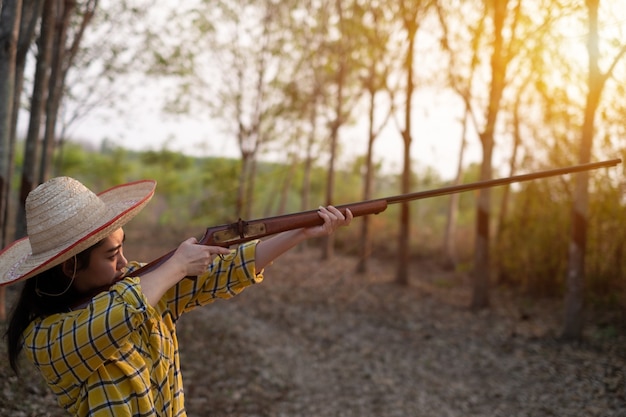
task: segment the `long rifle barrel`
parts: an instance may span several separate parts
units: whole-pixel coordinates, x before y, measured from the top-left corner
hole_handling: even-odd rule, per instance
[[[496,179],[487,180],[476,182],[444,187],[436,189],[406,194],[385,198],[388,204],[393,204],[418,199],[429,198],[468,191],[499,186],[514,183],[538,179],[547,177],[564,175],[568,174],[582,172],[607,167],[615,166],[621,162],[621,159],[610,160],[592,163],[581,164],[562,168],[553,169],[531,173]]]
[[[383,198],[336,206],[343,214],[348,208],[355,217],[379,213],[385,210],[389,204],[393,204],[463,192],[548,177],[581,172],[607,167],[614,166],[622,162],[620,158],[600,162],[583,164],[497,179],[487,180]],[[248,221],[240,220],[234,223],[211,227],[207,228],[203,237],[199,240],[199,244],[214,246],[228,247],[272,235],[289,230],[320,225],[324,221],[319,217],[317,209],[302,212]],[[175,251],[171,251],[141,268],[134,271],[128,275],[137,276],[155,269],[169,258]]]

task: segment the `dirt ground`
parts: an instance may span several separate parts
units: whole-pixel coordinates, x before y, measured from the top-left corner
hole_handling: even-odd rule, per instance
[[[587,325],[585,342],[574,345],[558,341],[562,312],[560,301],[523,299],[501,289],[492,292],[492,308],[478,312],[470,311],[468,281],[464,274],[447,272],[425,263],[411,265],[411,284],[405,288],[394,283],[394,265],[373,260],[367,275],[354,274],[355,259],[338,255],[322,264],[317,251],[292,251],[267,269],[265,281],[231,300],[220,301],[191,313],[178,324],[188,415],[195,417],[286,417],[293,416],[366,417],[571,416],[626,417],[626,336],[619,318],[591,317]],[[4,359],[0,368],[0,416],[64,416],[32,368],[26,367],[21,380],[12,375]],[[0,352],[6,358],[4,345]]]

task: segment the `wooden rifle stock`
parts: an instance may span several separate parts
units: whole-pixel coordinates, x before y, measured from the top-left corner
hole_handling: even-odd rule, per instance
[[[548,177],[563,175],[614,166],[622,162],[620,158],[605,161],[583,164],[497,179],[487,180],[394,196],[335,206],[344,214],[348,208],[355,217],[381,213],[388,205],[458,193]],[[318,209],[248,221],[239,219],[237,222],[208,228],[198,243],[202,245],[228,247],[290,230],[321,225],[323,221],[318,214]],[[156,268],[172,256],[174,250],[132,272],[128,276],[138,276],[146,273]]]

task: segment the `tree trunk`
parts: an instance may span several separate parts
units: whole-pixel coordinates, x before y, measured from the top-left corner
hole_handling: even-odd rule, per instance
[[[250,168],[246,182],[247,186],[247,190],[246,203],[244,211],[244,219],[251,219],[254,208],[254,200],[255,182],[257,171],[258,164],[257,163],[257,157],[250,158]],[[256,150],[253,154],[256,155]]]
[[[450,196],[447,211],[447,216],[443,246],[444,254],[444,267],[452,269],[455,269],[458,262],[458,256],[456,250],[454,235],[455,234],[460,194],[455,193]],[[462,131],[456,175],[453,184],[456,185],[460,184],[462,180],[464,155],[467,142],[466,140],[469,111],[469,106],[466,104]]]
[[[572,211],[570,242],[568,252],[568,259],[564,313],[564,326],[562,338],[575,341],[582,339],[583,323],[585,260],[587,237],[588,209],[588,186],[589,172],[584,172],[576,175]],[[589,66],[588,93],[583,124],[579,157],[579,164],[590,162],[591,149],[594,131],[594,121],[604,83],[604,77],[600,72],[598,65],[599,54],[598,15],[599,0],[587,0],[589,17],[588,48],[588,62]]]
[[[410,147],[412,142],[411,129],[412,98],[414,90],[414,51],[415,39],[418,27],[415,13],[410,16],[405,16],[405,28],[407,32],[408,41],[405,68],[407,74],[407,78],[405,110],[405,128],[402,134],[404,144],[403,161],[404,165],[401,180],[401,193],[409,193],[411,189],[411,176],[412,172],[411,165]],[[401,285],[409,285],[409,280],[408,274],[409,258],[410,214],[410,205],[402,202],[400,210],[398,246],[398,261],[396,273],[396,282]]]
[[[407,203],[401,203],[399,224],[398,261],[396,273],[396,282],[401,285],[409,285],[409,280],[408,274],[409,268],[409,241],[411,224],[410,223],[410,205]],[[404,132],[404,166],[401,179],[401,194],[409,193],[411,180],[411,163],[410,150],[411,138],[409,132]]]
[[[473,288],[471,307],[474,309],[481,309],[489,306],[490,273],[489,262],[490,215],[491,193],[491,188],[479,189],[477,201],[476,234],[474,261],[474,269],[472,274]],[[492,178],[492,168],[491,164],[493,144],[493,139],[484,138],[483,141],[483,161],[481,165],[480,181],[488,180]]]
[[[27,55],[30,48],[35,31],[36,26],[41,16],[43,0],[36,0],[23,3],[16,56],[15,77],[15,85],[12,123],[10,135],[9,158],[9,175],[8,180],[11,184],[14,171],[14,163],[15,143],[17,139],[17,127],[21,100],[23,89],[24,77]],[[11,205],[7,204],[8,209],[5,212],[5,224],[13,215],[10,211]],[[20,225],[16,224],[15,236],[18,234],[19,226]],[[3,241],[7,240],[6,229],[4,232]],[[17,215],[15,216],[19,217],[20,208],[18,204]],[[21,238],[25,233],[25,229],[20,234]]]
[[[326,205],[330,205],[333,204],[335,169],[335,163],[339,124],[339,119],[333,123],[333,126],[330,138],[330,155],[328,167],[326,186]],[[324,242],[322,249],[321,259],[326,260],[331,259],[334,254],[334,233],[323,238]],[[338,93],[337,101],[341,100],[341,93]],[[338,110],[336,111],[340,111],[341,104],[337,104]],[[342,90],[340,86],[338,90]]]
[[[61,21],[62,29],[60,30],[66,33],[59,39],[64,38],[63,43],[58,46],[63,45],[63,50],[58,51],[62,59],[59,66],[60,74],[57,78],[54,75],[55,66],[51,78],[55,83],[51,83],[52,91],[51,89],[52,100],[46,110],[46,131],[44,135],[44,141],[48,141],[48,146],[52,147],[48,150],[46,154],[48,158],[47,163],[48,176],[56,175],[54,168],[62,166],[61,162],[55,165],[53,163],[54,150],[58,147],[60,151],[58,155],[62,155],[62,146],[64,142],[63,136],[65,129],[62,130],[61,135],[57,143],[56,132],[56,127],[59,111],[64,94],[66,79],[68,71],[73,65],[74,60],[78,52],[85,31],[92,19],[98,6],[98,0],[88,0],[80,3],[81,9],[77,11],[77,0],[64,0],[63,12]],[[73,38],[69,39],[69,28],[75,29]],[[78,16],[78,25],[73,26],[74,20]],[[52,110],[52,116],[48,113]],[[52,118],[52,123],[48,120]]]
[[[507,59],[504,52],[503,37],[503,30],[508,0],[490,0],[493,8],[494,38],[491,60],[491,68],[492,76],[489,100],[486,116],[486,123],[483,131],[480,135],[483,154],[480,180],[488,180],[492,178],[492,162],[495,128],[505,83]],[[477,202],[475,254],[474,259],[473,282],[471,308],[476,309],[489,307],[490,268],[489,256],[490,236],[491,201],[491,190],[487,188],[479,190]]]
[[[246,194],[246,179],[249,177],[248,172],[250,168],[250,160],[251,158],[249,153],[242,150],[241,159],[241,170],[239,174],[239,181],[236,200],[235,215],[237,218],[241,218],[245,217],[245,208],[246,204],[245,200]]]
[[[241,152],[241,169],[239,175],[237,194],[235,204],[235,216],[241,219],[244,215],[244,211],[246,191],[246,184],[245,182],[248,177],[247,173],[249,168],[250,150],[249,143],[249,131],[247,130],[243,121],[243,102],[244,80],[243,70],[240,68],[236,68],[236,79],[238,87],[238,92],[235,96],[235,106],[238,130],[237,133],[238,144]]]
[[[31,101],[29,124],[25,142],[24,159],[20,188],[18,210],[16,216],[16,223],[15,238],[18,239],[26,235],[25,202],[27,195],[36,185],[40,132],[41,122],[44,116],[44,104],[47,99],[47,94],[49,87],[49,70],[51,63],[52,48],[54,35],[54,22],[57,11],[55,0],[44,0],[40,34],[37,43],[38,51],[35,72],[35,76]]]
[[[6,211],[8,210],[9,176],[11,150],[10,149],[13,115],[17,110],[14,105],[17,45],[18,41],[22,7],[22,0],[2,3],[0,17],[0,224],[0,228],[2,232],[2,247],[6,246],[7,226],[7,221]],[[5,287],[0,287],[0,321],[6,321]]]
[[[437,14],[444,33],[444,40],[442,47],[450,53],[450,62],[448,66],[448,79],[452,87],[463,100],[465,107],[458,164],[454,184],[460,184],[462,180],[464,155],[467,143],[466,139],[468,126],[468,122],[472,120],[474,127],[478,126],[472,110],[472,104],[471,95],[474,76],[479,60],[479,46],[489,12],[487,7],[484,8],[483,14],[478,20],[478,27],[469,31],[472,37],[470,42],[472,57],[468,77],[455,75],[456,68],[460,66],[457,62],[457,55],[465,54],[465,50],[459,53],[450,48],[450,40],[449,27],[440,4],[436,3]],[[443,244],[444,252],[443,265],[448,268],[456,268],[458,257],[456,250],[454,237],[457,219],[460,195],[456,193],[450,196],[447,213],[447,219]]]
[[[297,153],[294,153],[289,156],[290,161],[288,170],[287,175],[284,176],[281,187],[279,203],[277,213],[279,215],[285,214],[287,211],[289,192],[291,189],[292,181],[296,174],[298,163],[298,158]]]
[[[513,112],[513,134],[514,140],[512,152],[509,161],[509,176],[515,175],[517,166],[517,158],[519,147],[521,143],[519,103],[519,98],[515,104]],[[503,193],[500,206],[500,210],[496,230],[496,236],[498,237],[495,242],[498,242],[502,232],[503,226],[507,218],[510,196],[510,185],[503,186]]]
[[[333,204],[335,171],[335,164],[339,131],[343,123],[344,86],[347,67],[345,49],[342,38],[337,41],[337,54],[339,69],[338,67],[336,78],[336,84],[337,90],[335,108],[335,120],[333,121],[330,136],[330,155],[327,178],[326,195],[326,205]],[[325,260],[331,259],[334,254],[334,233],[323,238],[324,242],[321,258]],[[339,32],[344,33],[343,9],[341,0],[336,0],[335,4],[338,18]]]
[[[370,89],[369,116],[368,143],[365,162],[365,174],[364,183],[363,200],[367,201],[372,199],[373,178],[373,167],[372,158],[374,141],[376,137],[374,133],[375,90],[372,85]],[[355,271],[360,274],[367,272],[367,262],[370,256],[372,246],[369,227],[370,225],[370,216],[364,216],[361,221],[361,239],[360,254]],[[374,77],[372,74],[372,84]]]
[[[54,152],[56,137],[55,133],[59,110],[64,86],[65,72],[70,60],[66,47],[67,43],[69,25],[75,9],[76,2],[71,0],[58,3],[61,8],[56,15],[55,32],[52,50],[51,70],[49,84],[48,95],[45,108],[46,115],[44,136],[40,163],[39,176],[39,182],[43,184],[52,174],[52,160]]]
[[[311,209],[310,200],[311,180],[313,161],[313,151],[316,140],[317,132],[316,126],[318,101],[320,96],[319,89],[316,82],[316,86],[314,89],[311,102],[311,106],[309,110],[309,122],[311,130],[307,139],[303,170],[303,176],[301,188],[301,211],[305,211]],[[301,250],[304,250],[309,243],[306,240],[297,247]]]

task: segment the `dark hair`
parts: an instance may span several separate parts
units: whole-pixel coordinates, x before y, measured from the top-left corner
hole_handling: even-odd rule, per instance
[[[18,358],[23,346],[22,334],[33,320],[39,317],[45,317],[56,313],[69,311],[67,310],[85,295],[80,293],[73,286],[72,277],[64,273],[62,263],[33,277],[25,280],[18,300],[13,308],[5,336],[7,340],[8,353],[10,365],[14,372],[18,375]],[[100,245],[103,241],[99,242],[75,256],[76,270],[81,270],[88,267],[91,253],[94,248]]]

